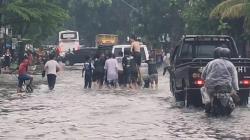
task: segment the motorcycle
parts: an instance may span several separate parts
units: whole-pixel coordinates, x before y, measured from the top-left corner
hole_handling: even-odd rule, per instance
[[[205,93],[203,90],[202,95],[203,101],[206,101],[205,106],[205,111],[208,115],[219,116],[228,116],[232,113],[235,108],[235,102],[239,102],[237,101],[239,100],[236,93],[232,93],[231,91],[232,91],[230,86],[216,86],[214,90],[214,93],[210,95],[210,96],[208,100],[208,95],[204,95],[208,93]],[[234,98],[234,99],[232,98],[233,96]]]

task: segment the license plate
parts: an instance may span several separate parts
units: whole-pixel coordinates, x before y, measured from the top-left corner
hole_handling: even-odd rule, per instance
[[[246,73],[247,72],[247,68],[242,66],[239,66],[235,68],[237,69],[238,73]]]

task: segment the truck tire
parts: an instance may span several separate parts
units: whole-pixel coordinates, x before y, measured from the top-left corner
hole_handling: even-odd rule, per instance
[[[174,97],[176,101],[177,102],[181,102],[185,101],[185,96],[183,95],[185,95],[183,91],[177,92],[176,89],[175,83],[173,80],[171,83],[171,90]]]
[[[240,98],[240,102],[239,105],[246,106],[248,105],[248,102],[249,92],[242,92],[244,93],[240,92],[242,93],[238,94]]]

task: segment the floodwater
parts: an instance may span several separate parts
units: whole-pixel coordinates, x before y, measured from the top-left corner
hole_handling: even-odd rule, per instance
[[[83,80],[81,76],[81,71],[79,66],[74,66],[59,74],[56,86],[55,91],[49,92],[47,87],[44,82],[35,89],[33,93],[22,98],[12,95],[7,98],[1,97],[0,104],[0,140],[149,140],[204,139],[250,139],[250,115],[249,108],[237,108],[230,117],[216,118],[206,116],[201,108],[180,108],[175,105],[173,97],[169,91],[168,78],[160,76],[160,84],[158,90],[147,89],[143,89],[136,91],[131,91],[123,89],[109,90],[108,89],[98,90],[94,89],[90,90],[83,90]],[[2,93],[5,87],[0,85]],[[9,90],[10,93],[14,91]]]

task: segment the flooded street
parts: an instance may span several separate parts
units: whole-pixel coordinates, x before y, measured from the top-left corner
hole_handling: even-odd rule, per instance
[[[202,109],[194,108],[179,108],[174,105],[174,100],[169,90],[168,78],[160,76],[160,84],[158,90],[144,89],[137,91],[130,91],[122,89],[110,90],[105,89],[101,90],[91,89],[93,90],[83,90],[83,81],[81,74],[80,66],[74,66],[59,74],[56,86],[55,91],[49,92],[46,84],[39,85],[32,94],[24,98],[16,99],[2,99],[0,103],[0,140],[21,140],[25,139],[30,140],[88,140],[143,140],[184,139],[237,139],[246,138],[250,139],[250,115],[249,108],[238,108],[233,112],[231,117],[223,118],[208,118],[204,113]]]

